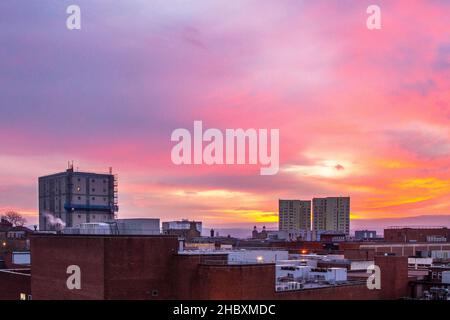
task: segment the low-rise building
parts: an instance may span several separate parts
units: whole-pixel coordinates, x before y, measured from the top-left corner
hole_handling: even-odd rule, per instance
[[[283,287],[287,282],[276,281],[278,254],[261,251],[241,254],[236,250],[236,261],[230,261],[229,255],[234,252],[197,250],[193,252],[179,251],[179,236],[105,235],[62,235],[38,234],[31,237],[31,257],[33,273],[29,277],[32,298],[36,300],[47,299],[195,299],[233,299],[238,300],[267,299],[397,299],[408,296],[408,266],[406,257],[376,256],[374,263],[380,267],[382,290],[369,290],[365,282],[357,279],[345,280],[347,270],[342,268],[326,268],[308,267],[309,281],[300,286],[300,282],[290,281],[291,290],[279,290],[278,283]],[[70,290],[66,285],[68,277],[67,268],[74,265],[78,266],[82,274],[80,290]],[[8,295],[20,298],[25,291],[22,284],[18,281],[15,289],[8,283],[10,289]],[[0,291],[0,299],[4,296]]]
[[[202,222],[196,221],[191,221],[184,219],[180,221],[171,221],[162,223],[162,228],[163,234],[168,235],[175,235],[184,238],[189,243],[193,238],[200,237],[202,232]]]
[[[60,232],[64,234],[101,235],[157,235],[161,234],[160,225],[160,219],[138,218],[140,219],[119,219],[109,222],[82,223],[74,227],[65,228]]]
[[[384,237],[385,241],[392,242],[415,243],[413,242],[434,243],[441,243],[450,242],[450,230],[446,227],[436,227],[425,226],[421,227],[391,227],[384,230]]]
[[[376,231],[372,230],[358,230],[356,231],[355,232],[355,239],[358,240],[372,240],[377,238],[377,235]]]

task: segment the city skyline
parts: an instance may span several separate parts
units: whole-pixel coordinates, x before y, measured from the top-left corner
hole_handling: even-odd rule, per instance
[[[365,26],[367,3],[275,1],[241,1],[238,6],[228,1],[200,1],[185,6],[181,0],[166,4],[162,1],[109,4],[103,2],[77,1],[83,12],[83,29],[69,32],[64,26],[66,2],[20,3],[7,0],[0,3],[0,40],[9,44],[0,50],[0,212],[14,210],[24,214],[30,224],[38,223],[37,180],[39,176],[65,170],[70,159],[80,171],[107,172],[110,165],[119,176],[119,217],[156,217],[166,220],[186,218],[203,221],[205,226],[242,227],[254,224],[276,225],[278,220],[278,199],[309,199],[328,196],[351,196],[351,221],[433,215],[447,218],[450,214],[450,40],[447,14],[450,3],[443,1],[377,1],[383,11],[383,29],[370,32]],[[249,166],[177,166],[172,163],[170,133],[177,128],[191,127],[195,120],[201,120],[206,128],[280,128],[280,172],[274,176],[259,176],[259,168]]]

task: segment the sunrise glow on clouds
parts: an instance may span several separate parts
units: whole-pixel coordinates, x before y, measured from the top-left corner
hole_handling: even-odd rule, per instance
[[[357,218],[379,218],[450,214],[450,2],[434,0],[375,1],[382,9],[382,31],[369,31],[366,27],[366,7],[374,2],[360,1],[124,1],[114,5],[107,1],[55,1],[21,2],[7,0],[0,3],[0,177],[0,210],[17,209],[34,221],[37,214],[37,177],[65,169],[68,159],[82,170],[106,171],[110,165],[119,176],[120,217],[159,217],[163,220],[186,218],[203,220],[206,225],[231,225],[277,222],[278,198],[310,199],[315,196],[349,195],[352,199],[352,217]],[[195,119],[210,128],[280,128],[280,173],[275,176],[259,176],[259,166],[174,166],[170,159],[170,133],[177,128],[191,128]],[[65,29],[65,7],[74,2],[81,5],[84,29],[73,33]]]

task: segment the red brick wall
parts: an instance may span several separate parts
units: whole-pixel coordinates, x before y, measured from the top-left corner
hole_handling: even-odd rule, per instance
[[[32,276],[31,287],[34,300],[77,299],[104,299],[104,238],[100,237],[54,236],[35,236],[31,238],[31,257],[32,263],[31,268]],[[68,290],[66,282],[69,275],[66,272],[69,265],[78,265],[81,270],[81,290]]]
[[[221,266],[201,265],[199,269],[197,283],[199,299],[217,300],[220,299],[256,300],[273,299],[275,291],[275,266],[272,264],[265,264],[263,265],[229,265]]]
[[[281,300],[373,300],[382,299],[382,295],[380,291],[376,290],[369,290],[365,284],[358,285],[352,285],[340,286],[316,289],[308,289],[299,291],[283,292],[276,292],[274,299]]]
[[[447,238],[447,242],[450,242],[450,229],[446,228],[436,229],[422,229],[406,228],[401,229],[384,229],[384,235],[385,241],[390,242],[408,242],[412,241],[423,242],[427,242],[427,236],[443,236]]]
[[[368,290],[365,285],[340,286],[321,289],[275,293],[275,266],[271,264],[241,265],[225,265],[220,263],[226,260],[224,255],[177,255],[178,238],[167,236],[131,237],[76,236],[33,236],[31,242],[32,270],[31,291],[35,300],[46,299],[235,299],[240,300],[259,299],[395,299],[408,295],[408,273],[406,257],[375,257],[375,263],[380,266],[382,290]],[[71,263],[80,266],[82,290],[68,290],[66,284],[67,276],[66,269]],[[210,261],[215,259],[220,261],[210,265]]]
[[[402,244],[396,243],[385,243],[383,244],[374,245],[373,250],[375,250],[375,255],[379,255],[383,253],[392,253],[398,256],[414,256],[420,251],[425,251],[430,250],[428,251],[439,250],[450,250],[450,243],[436,244],[431,243],[423,244],[414,244],[406,243]],[[366,249],[360,249],[363,250],[368,250]]]
[[[407,257],[381,257],[375,257],[375,263],[381,268],[381,290],[369,290],[365,283],[316,289],[282,292],[275,292],[275,272],[274,265],[267,264],[261,265],[223,266],[213,266],[201,265],[198,274],[198,278],[192,280],[194,290],[198,287],[199,294],[194,297],[198,299],[233,299],[240,300],[253,299],[257,300],[274,299],[294,299],[303,300],[314,299],[326,300],[333,299],[338,300],[361,299],[398,299],[409,295]]]
[[[202,293],[199,288],[199,283],[204,280],[200,280],[199,269],[202,262],[218,261],[218,263],[226,264],[227,260],[227,255],[175,255],[171,267],[171,271],[172,277],[171,281],[175,299],[182,299],[186,300],[195,299],[200,299]]]
[[[339,249],[344,251],[349,250],[354,250],[359,249],[361,244],[365,244],[364,243],[358,242],[342,242],[344,243],[339,243]]]
[[[361,261],[370,261],[374,259],[375,251],[374,249],[347,249],[345,250],[344,251],[344,258],[347,259]]]
[[[374,261],[376,265],[380,267],[381,271],[381,286],[383,297],[383,299],[397,299],[401,297],[409,296],[408,285],[408,258],[400,256],[376,256]]]
[[[173,298],[172,289],[170,285],[173,277],[170,273],[170,266],[178,249],[178,242],[177,237],[127,237],[105,238],[105,262],[104,266],[105,274],[105,299],[169,299]]]
[[[34,236],[31,240],[32,278],[31,285],[34,300],[49,299],[167,299],[172,298],[172,291],[169,284],[169,267],[172,261],[172,257],[178,248],[177,238],[169,236],[127,237],[83,236]],[[81,270],[81,290],[69,290],[65,284],[69,275],[66,272],[68,265],[78,265]]]
[[[304,242],[300,247],[300,249],[309,251],[310,252],[315,252],[323,250],[323,244],[320,242]]]
[[[381,280],[382,290],[369,290],[365,283],[314,289],[280,292],[275,292],[275,274],[274,265],[230,266],[208,266],[202,265],[199,270],[197,284],[193,286],[198,293],[194,299],[206,299],[217,300],[221,299],[246,300],[344,300],[398,299],[406,295],[408,279],[404,275],[400,273],[397,281],[392,281],[392,277],[386,276],[389,274],[395,274],[395,270],[400,271],[397,263],[389,264],[388,265],[381,263]]]
[[[31,278],[29,274],[18,274],[2,271],[0,271],[0,300],[19,300],[21,293],[25,293],[27,296],[31,294]]]

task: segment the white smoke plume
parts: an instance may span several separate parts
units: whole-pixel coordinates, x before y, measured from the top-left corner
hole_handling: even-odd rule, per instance
[[[64,229],[66,225],[66,224],[62,219],[55,217],[50,213],[45,213],[45,217],[47,218],[48,223],[52,226],[54,226],[57,231],[60,231]]]

